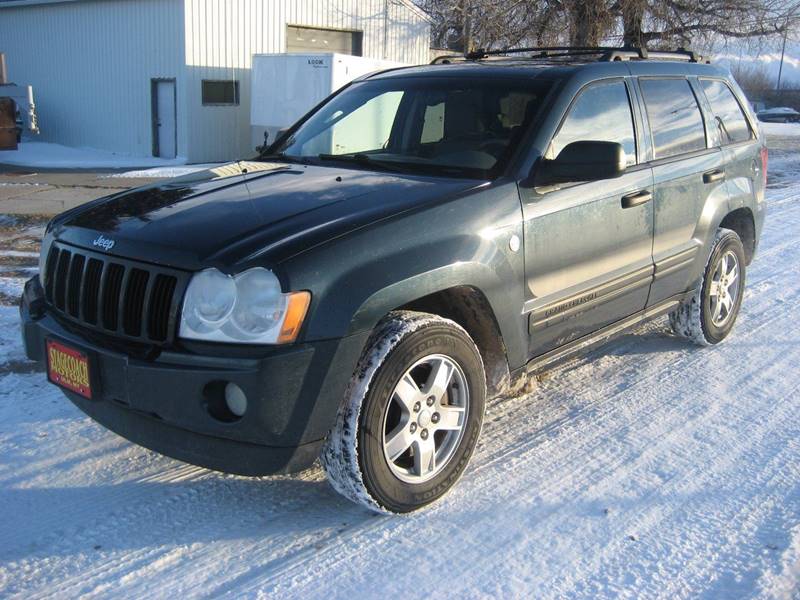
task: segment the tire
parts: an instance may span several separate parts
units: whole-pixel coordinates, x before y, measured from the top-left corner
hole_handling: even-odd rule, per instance
[[[716,234],[703,276],[692,296],[683,302],[677,310],[670,314],[670,323],[674,333],[702,346],[718,344],[728,336],[733,328],[740,309],[744,293],[746,269],[744,249],[740,238],[734,231],[720,228]],[[727,281],[727,286],[717,283],[721,276],[723,281]],[[724,297],[719,297],[722,288]]]
[[[321,461],[331,485],[342,495],[374,511],[384,513],[408,513],[426,506],[440,498],[453,487],[465,470],[479,437],[485,407],[486,385],[483,363],[477,347],[464,329],[454,322],[431,314],[398,310],[389,314],[377,327],[367,343],[322,452]]]

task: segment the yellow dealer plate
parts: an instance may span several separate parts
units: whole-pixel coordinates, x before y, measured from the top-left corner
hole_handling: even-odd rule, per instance
[[[75,349],[71,348],[53,340],[47,340],[48,379],[53,383],[90,399],[92,395],[89,371],[89,363],[87,355]]]

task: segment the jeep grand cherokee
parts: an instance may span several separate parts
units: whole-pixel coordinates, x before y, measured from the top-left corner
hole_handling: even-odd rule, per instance
[[[477,441],[487,398],[511,391],[527,375],[651,318],[668,314],[675,333],[701,345],[715,345],[729,336],[742,302],[746,267],[752,260],[763,224],[767,153],[754,116],[731,75],[687,52],[648,54],[640,50],[539,50],[501,55],[480,53],[427,66],[387,70],[354,81],[312,110],[253,161],[237,162],[90,202],[51,220],[42,244],[40,274],[26,284],[21,310],[27,356],[46,363],[48,376],[77,406],[101,424],[139,444],[184,461],[227,472],[252,475],[299,471],[319,458],[334,488],[377,512],[410,512],[440,498],[464,472]]]

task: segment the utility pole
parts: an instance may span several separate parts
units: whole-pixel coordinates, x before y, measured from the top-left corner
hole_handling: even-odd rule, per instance
[[[781,86],[782,72],[784,61],[788,30],[788,25],[784,31],[780,63],[779,66],[779,71],[777,81],[777,101],[780,102],[781,92]]]

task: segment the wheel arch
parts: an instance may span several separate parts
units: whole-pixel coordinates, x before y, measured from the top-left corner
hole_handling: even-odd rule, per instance
[[[719,227],[729,229],[737,233],[742,242],[745,251],[746,265],[750,264],[754,255],[756,244],[756,236],[755,221],[753,213],[749,207],[743,207],[732,211],[725,215],[719,224]]]
[[[508,301],[505,295],[492,298],[483,291],[485,287],[475,283],[491,276],[485,283],[493,285],[496,275],[490,271],[484,273],[485,265],[462,263],[434,270],[382,289],[365,301],[356,313],[351,324],[352,330],[371,329],[392,311],[409,310],[434,314],[454,321],[464,328],[476,343],[485,365],[488,393],[489,397],[499,395],[510,383],[510,366],[513,362],[514,347],[509,348],[509,338],[519,327],[517,323],[503,323],[498,317],[511,314],[508,306],[497,306],[498,302]]]
[[[484,364],[487,387],[487,397],[500,395],[508,387],[510,380],[510,373],[506,347],[494,312],[485,295],[478,289],[472,286],[462,285],[437,291],[414,300],[396,308],[396,310],[409,310],[434,314],[452,320],[464,328],[476,344]]]

